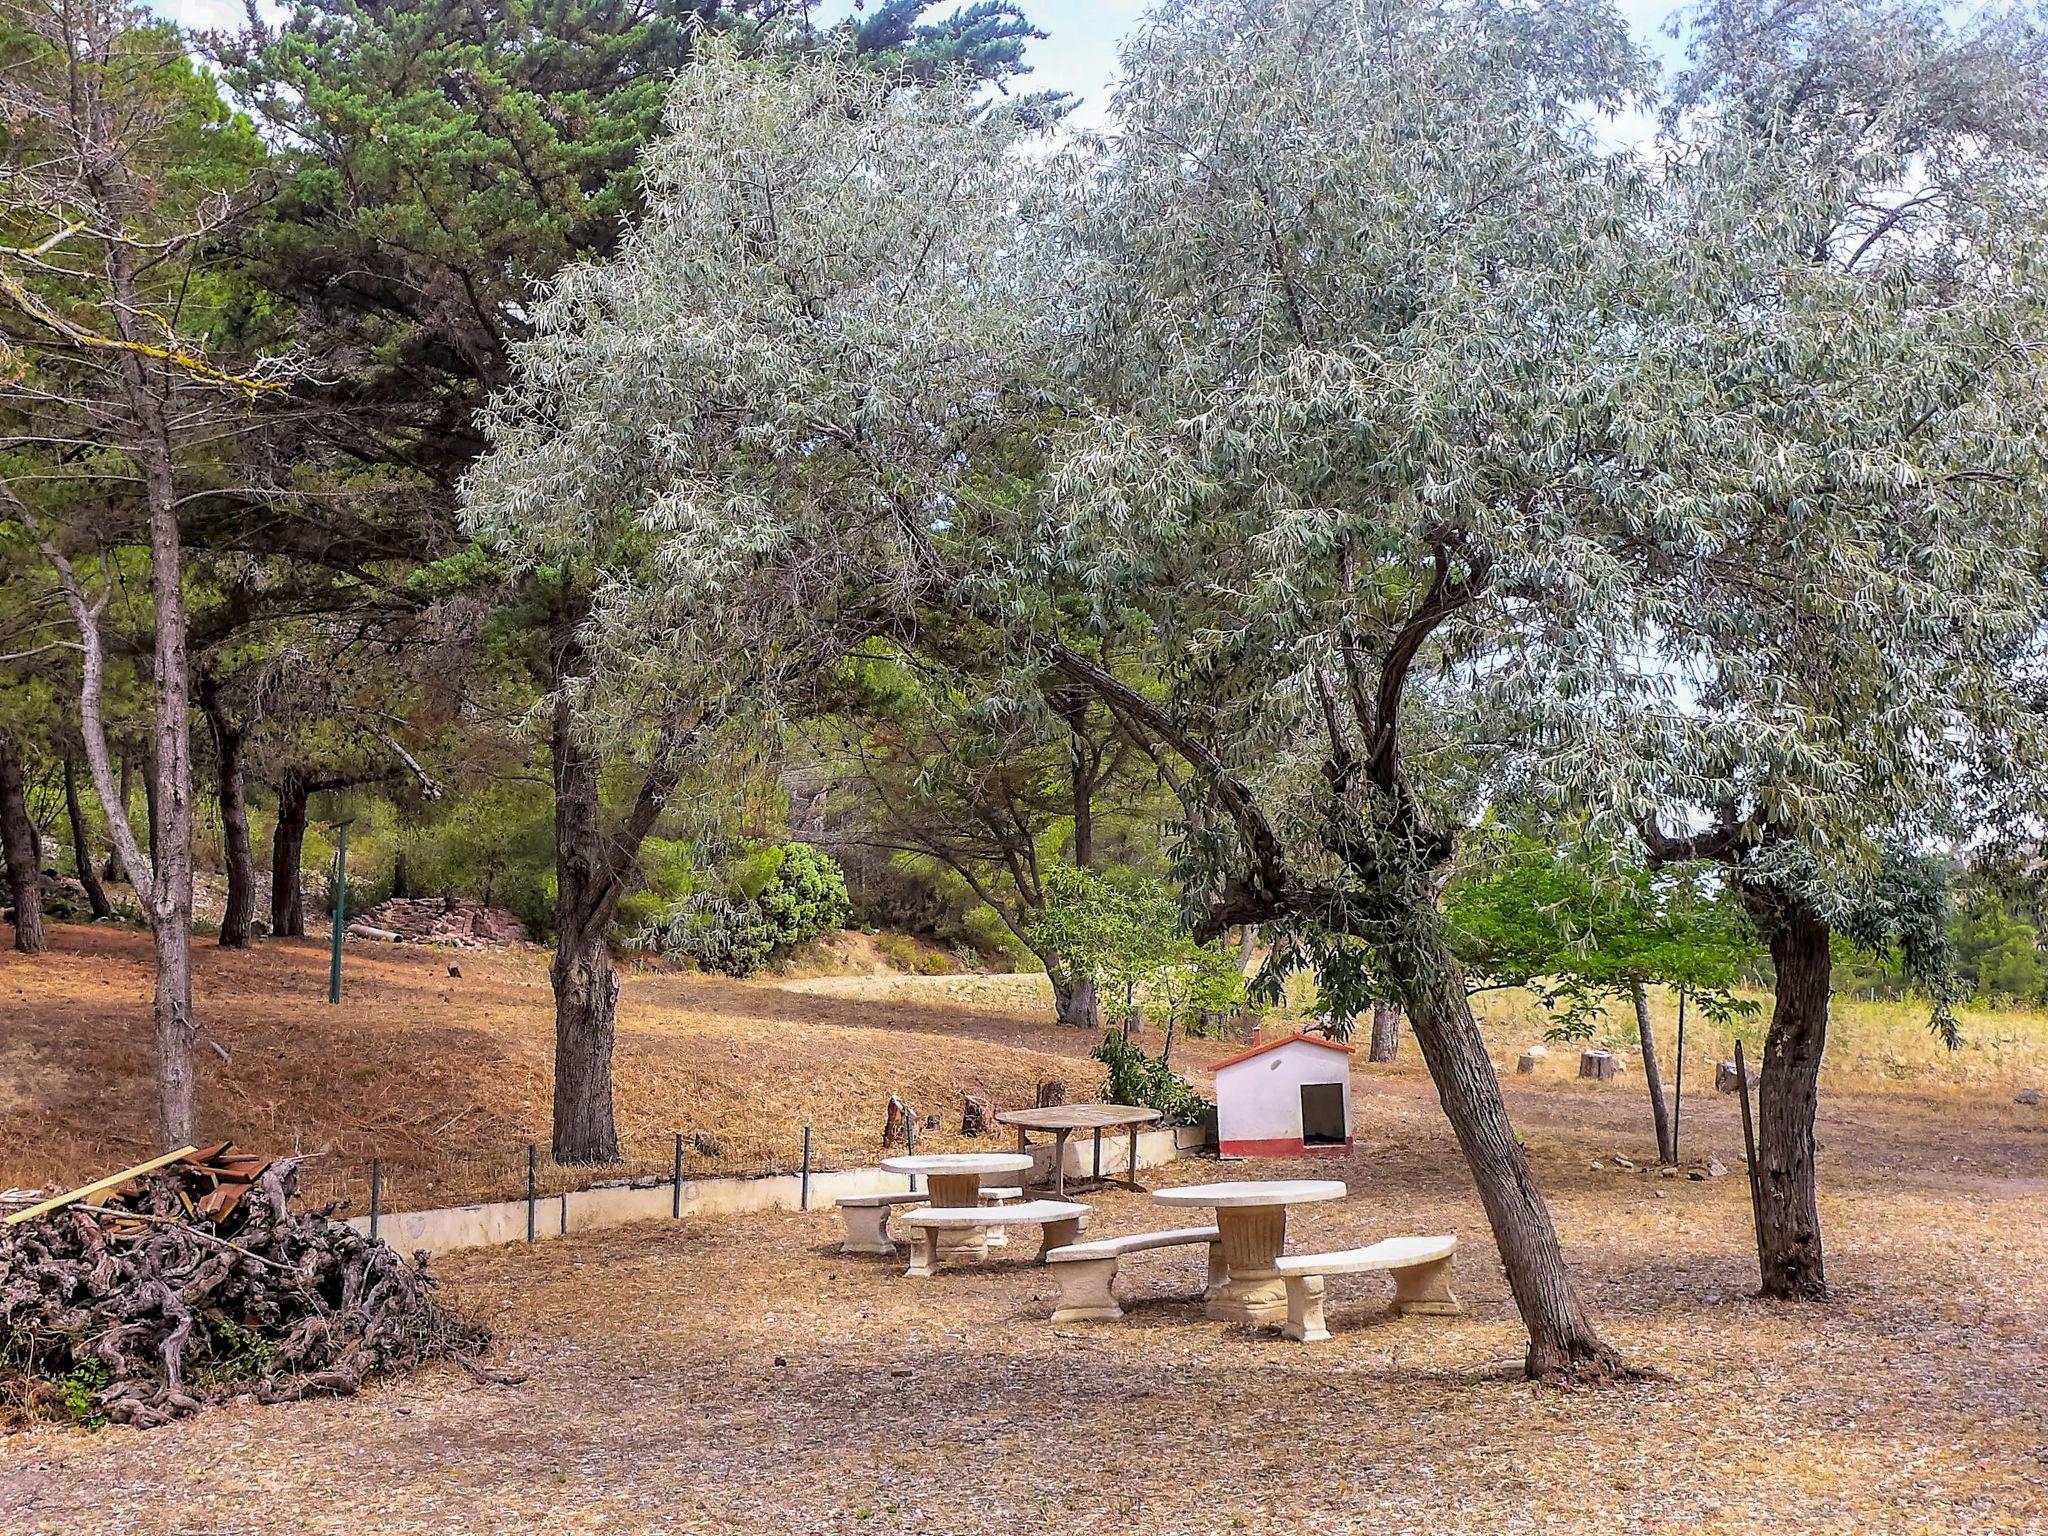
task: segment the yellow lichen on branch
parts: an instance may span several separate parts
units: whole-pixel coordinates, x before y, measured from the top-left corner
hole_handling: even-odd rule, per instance
[[[57,314],[8,273],[0,269],[0,291],[28,316],[77,346],[95,350],[124,351],[168,363],[198,381],[239,390],[251,395],[279,392],[287,387],[284,383],[230,372],[215,367],[202,358],[182,349],[103,335],[76,325]]]

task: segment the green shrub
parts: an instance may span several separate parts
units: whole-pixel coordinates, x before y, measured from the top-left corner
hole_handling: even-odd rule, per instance
[[[843,873],[831,856],[807,844],[791,842],[749,857],[734,873],[734,888],[726,894],[699,892],[671,908],[664,917],[644,927],[634,942],[690,958],[705,968],[738,977],[751,976],[769,962],[847,922],[851,909]]]
[[[1197,1124],[1213,1106],[1171,1069],[1164,1058],[1153,1058],[1113,1027],[1091,1054],[1109,1068],[1100,1094],[1104,1102],[1154,1108],[1161,1112],[1163,1125],[1174,1126]]]

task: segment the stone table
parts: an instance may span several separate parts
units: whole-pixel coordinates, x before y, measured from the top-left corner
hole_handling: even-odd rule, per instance
[[[1191,1185],[1155,1191],[1152,1198],[1166,1205],[1211,1207],[1216,1211],[1223,1257],[1229,1279],[1206,1304],[1206,1314],[1219,1320],[1260,1324],[1284,1324],[1287,1317],[1285,1285],[1275,1265],[1284,1248],[1287,1209],[1290,1205],[1342,1199],[1348,1192],[1346,1184],[1333,1180],[1256,1180]]]
[[[882,1160],[879,1166],[888,1171],[926,1178],[931,1208],[972,1210],[978,1207],[983,1177],[1022,1172],[1032,1166],[1030,1156],[1014,1153],[958,1153],[893,1156]],[[968,1228],[942,1233],[942,1256],[951,1258],[986,1257],[987,1233],[985,1228]]]
[[[998,1112],[996,1121],[1016,1128],[1019,1154],[1027,1152],[1029,1131],[1049,1131],[1056,1137],[1051,1186],[1057,1199],[1065,1199],[1064,1148],[1074,1131],[1092,1131],[1094,1145],[1093,1174],[1083,1187],[1094,1188],[1116,1182],[1135,1192],[1144,1192],[1136,1179],[1138,1160],[1138,1129],[1161,1118],[1160,1111],[1146,1107],[1095,1103],[1082,1103]],[[1129,1136],[1126,1174],[1121,1181],[1103,1177],[1101,1151],[1104,1131],[1124,1128]]]

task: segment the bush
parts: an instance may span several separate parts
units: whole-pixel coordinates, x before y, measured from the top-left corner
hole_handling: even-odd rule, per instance
[[[705,968],[737,977],[751,976],[769,962],[847,922],[851,909],[844,877],[832,857],[807,844],[791,842],[766,851],[741,867],[735,891],[725,894],[702,892],[671,908],[665,917],[646,926],[635,940],[639,945],[690,958]]]
[[[1105,1102],[1159,1109],[1164,1126],[1196,1125],[1214,1107],[1170,1068],[1163,1056],[1156,1059],[1112,1028],[1091,1054],[1109,1068],[1100,1095]]]

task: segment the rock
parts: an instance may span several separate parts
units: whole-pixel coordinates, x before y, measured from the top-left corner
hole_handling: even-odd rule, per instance
[[[1733,1060],[1717,1062],[1715,1074],[1715,1087],[1717,1091],[1732,1094],[1741,1091],[1741,1078]],[[1760,1080],[1760,1074],[1758,1069],[1745,1063],[1749,1086],[1755,1090]]]
[[[515,914],[465,898],[427,898],[391,898],[364,911],[359,920],[392,931],[400,942],[427,943],[467,948],[525,947],[530,941],[523,923]]]
[[[2043,1100],[2042,1090],[2035,1088],[2027,1088],[2019,1091],[2015,1096],[2015,1102],[2022,1105],[2037,1106],[2041,1104]]]
[[[461,978],[462,974],[459,964],[451,962],[447,966],[447,975],[452,978]]]
[[[1668,1179],[1678,1178],[1680,1170],[1674,1165],[1663,1165],[1657,1170],[1660,1177]]]
[[[1711,1157],[1702,1162],[1697,1163],[1687,1170],[1687,1178],[1694,1181],[1703,1181],[1725,1177],[1728,1170],[1719,1160]]]
[[[1595,1160],[1589,1163],[1589,1170],[1596,1172],[1605,1171],[1605,1166],[1601,1161]]]
[[[1614,1079],[1618,1074],[1620,1064],[1618,1058],[1603,1050],[1581,1051],[1578,1074],[1580,1078],[1604,1081]]]
[[[724,1149],[718,1139],[708,1133],[700,1131],[691,1133],[686,1139],[689,1147],[701,1156],[712,1159],[717,1159],[723,1155]]]
[[[1617,1170],[1631,1172],[1638,1171],[1639,1165],[1632,1160],[1622,1155],[1616,1155],[1612,1160],[1614,1166]]]

